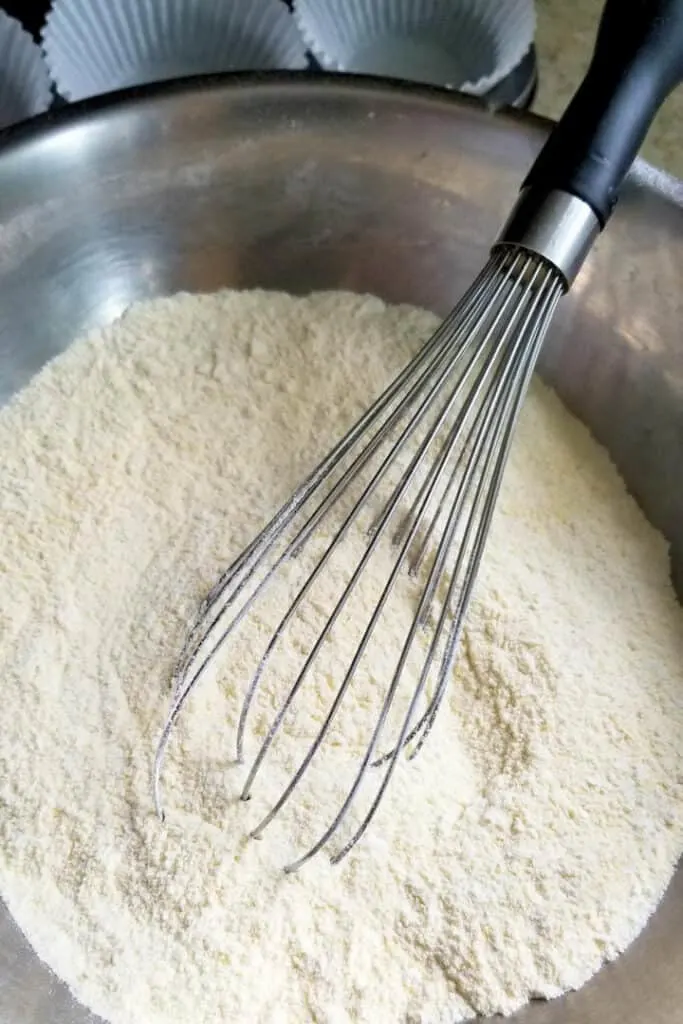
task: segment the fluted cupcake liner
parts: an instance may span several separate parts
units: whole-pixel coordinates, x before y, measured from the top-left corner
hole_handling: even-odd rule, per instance
[[[43,48],[48,68],[61,95],[67,100],[77,100],[123,88],[197,74],[225,71],[306,67],[305,47],[291,15],[281,0],[55,0],[43,32]]]
[[[477,95],[483,95],[504,79],[519,64],[532,44],[535,30],[534,0],[294,0],[295,17],[307,46],[322,66],[330,70],[375,74],[454,88]]]
[[[17,20],[0,10],[0,129],[44,112],[49,108],[52,98],[49,74],[39,48]]]

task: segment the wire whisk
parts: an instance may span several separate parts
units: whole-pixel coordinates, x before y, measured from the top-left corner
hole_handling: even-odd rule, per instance
[[[158,745],[154,767],[154,797],[162,818],[161,771],[171,732],[191,693],[220,657],[225,659],[248,623],[257,622],[263,645],[244,695],[236,736],[237,760],[244,762],[249,722],[258,717],[259,742],[240,796],[247,801],[278,746],[299,735],[290,727],[303,693],[328,694],[300,753],[288,753],[283,787],[250,835],[259,838],[308,781],[324,748],[338,754],[350,741],[338,726],[360,687],[360,713],[374,693],[377,705],[335,814],[284,870],[294,872],[334,840],[332,862],[339,863],[363,836],[375,816],[404,752],[413,759],[429,737],[453,675],[457,649],[488,535],[517,419],[551,318],[613,210],[622,183],[659,105],[683,76],[683,0],[607,0],[593,58],[584,81],[535,162],[486,265],[458,305],[416,355],[218,581],[203,604],[175,671],[171,708]],[[368,651],[382,648],[390,603],[408,581],[413,589],[397,610],[400,634],[390,670],[373,676]],[[294,624],[304,622],[305,640],[292,645],[298,668],[276,682],[281,690],[256,713],[268,677]],[[332,670],[324,665],[333,635],[344,640],[354,600],[362,623],[356,640],[347,642]],[[340,582],[333,600],[320,603],[328,576]],[[285,593],[284,610],[274,615],[265,595]]]
[[[228,644],[243,619],[265,595],[275,576],[333,520],[336,526],[286,612],[273,631],[245,694],[236,739],[238,761],[243,761],[247,723],[266,664],[344,537],[373,506],[362,555],[279,707],[251,765],[241,796],[247,800],[292,704],[315,667],[324,645],[385,536],[390,535],[395,553],[380,594],[326,716],[287,787],[251,835],[259,836],[292,796],[322,744],[354,680],[362,658],[400,574],[406,570],[415,578],[424,569],[416,608],[367,747],[341,809],[313,845],[286,869],[295,871],[328,843],[341,827],[371,767],[383,767],[372,803],[359,826],[332,859],[341,860],[367,830],[389,783],[401,751],[413,743],[412,757],[420,750],[434,723],[450,676],[458,640],[490,524],[515,423],[545,332],[565,285],[560,273],[542,258],[522,251],[497,251],[459,305],[415,357],[282,508],[251,545],[225,573],[208,596],[190,636],[174,681],[174,699],[156,756],[155,797],[161,814],[160,771],[171,729],[190,694],[222,647]],[[428,638],[414,691],[390,753],[378,755],[382,732],[401,684],[406,682],[408,659],[420,633]],[[417,716],[431,671],[438,670],[429,702]],[[359,479],[362,485],[347,509],[343,503]]]

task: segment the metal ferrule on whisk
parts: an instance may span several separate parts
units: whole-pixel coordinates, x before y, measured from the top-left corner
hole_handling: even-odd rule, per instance
[[[541,256],[557,268],[570,288],[601,230],[600,222],[589,204],[570,193],[558,190],[539,195],[538,191],[531,188],[526,188],[521,191],[514,207],[493,247],[494,251],[507,248],[520,248]]]

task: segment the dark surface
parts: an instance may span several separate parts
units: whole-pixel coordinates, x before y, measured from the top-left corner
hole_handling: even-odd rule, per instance
[[[45,18],[50,5],[49,0],[2,0],[0,7],[13,17],[19,20],[24,26],[37,40]]]

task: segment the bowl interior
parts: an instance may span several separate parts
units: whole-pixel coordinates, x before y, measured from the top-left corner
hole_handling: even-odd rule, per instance
[[[475,103],[434,91],[362,79],[275,75],[265,79],[225,76],[164,86],[63,112],[60,116],[7,134],[0,149],[0,403],[84,330],[110,322],[135,300],[178,291],[260,286],[301,293],[326,287],[372,292],[390,301],[412,302],[445,314],[478,270],[526,170],[546,135],[547,125],[527,116],[493,116]],[[540,369],[611,454],[649,518],[671,541],[674,572],[682,583],[683,517],[683,349],[680,339],[683,189],[670,179],[639,163],[631,176],[616,216],[559,312]],[[631,949],[579,993],[552,1003],[533,1004],[514,1019],[522,1024],[675,1024],[683,1001],[683,873],[679,870],[656,916]],[[21,1024],[82,1024],[93,1020],[35,958],[0,903],[0,1020]]]

